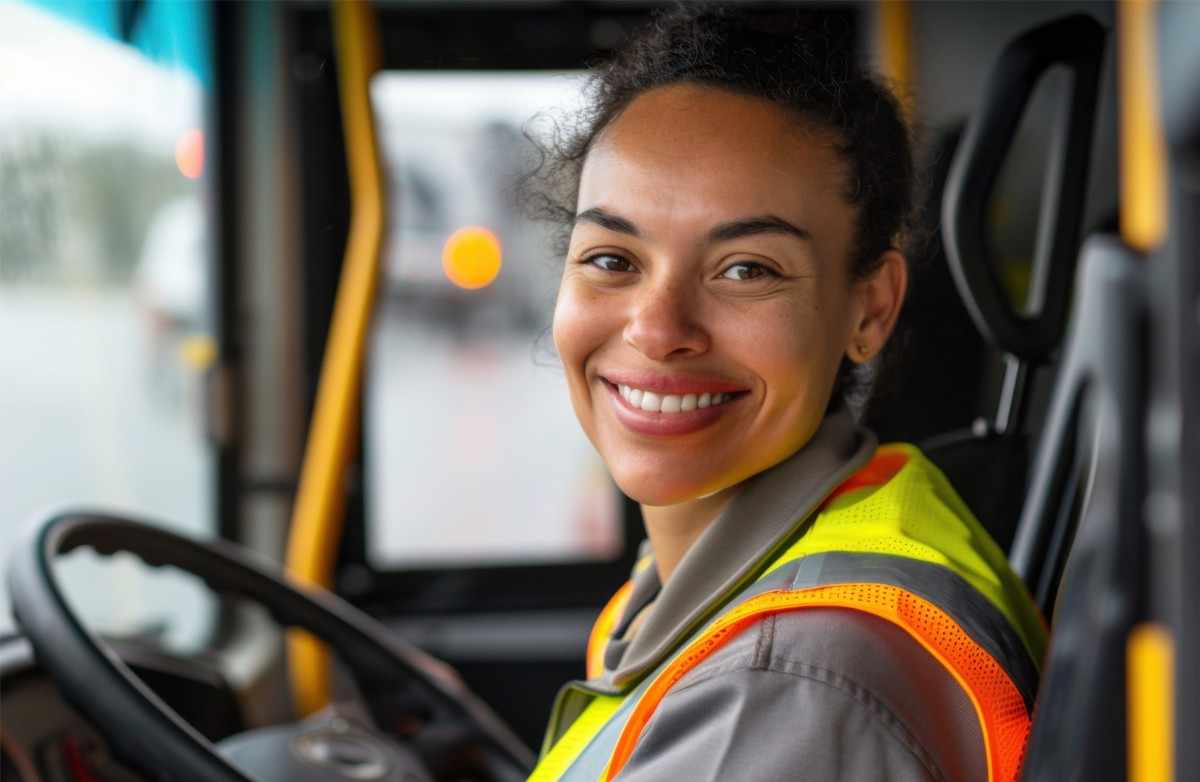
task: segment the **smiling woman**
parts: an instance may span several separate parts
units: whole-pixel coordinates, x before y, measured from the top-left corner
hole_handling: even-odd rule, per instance
[[[534,779],[784,779],[803,767],[806,779],[1016,779],[1045,636],[1036,610],[1002,554],[934,466],[910,445],[882,446],[856,422],[845,400],[864,392],[856,367],[879,362],[895,327],[909,281],[902,245],[914,178],[908,134],[895,98],[817,30],[760,29],[742,12],[704,5],[667,13],[593,77],[591,107],[542,173],[548,202],[570,231],[552,331],[577,417],[622,489],[641,504],[648,539],[639,568],[602,615],[589,646],[589,680],[561,694]]]
[[[580,177],[579,214],[571,240],[555,320],[555,341],[565,362],[576,413],[628,494],[649,506],[670,506],[703,495],[715,507],[746,478],[788,457],[810,438],[824,416],[842,358],[861,363],[879,351],[895,323],[906,280],[904,259],[896,250],[886,249],[859,281],[848,268],[856,223],[854,206],[842,198],[846,168],[827,130],[798,128],[795,117],[765,100],[704,86],[664,85],[637,98],[595,141]],[[723,404],[683,417],[664,417],[655,403],[659,394],[732,394]],[[644,392],[639,406],[616,403],[619,383]],[[694,460],[697,450],[708,455],[702,468]],[[661,571],[664,552],[656,545]]]

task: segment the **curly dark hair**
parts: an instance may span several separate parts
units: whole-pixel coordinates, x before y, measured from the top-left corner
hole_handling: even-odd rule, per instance
[[[559,244],[564,251],[576,211],[579,183],[584,161],[597,137],[640,95],[655,88],[678,84],[704,85],[767,100],[793,113],[799,121],[832,132],[836,150],[848,166],[843,198],[857,209],[856,235],[849,268],[854,279],[862,279],[876,270],[881,255],[890,248],[903,246],[911,228],[915,180],[911,133],[895,95],[880,80],[856,63],[847,35],[806,12],[759,14],[727,4],[687,3],[660,13],[608,61],[593,69],[585,90],[586,107],[572,116],[556,118],[551,133],[533,138],[541,153],[540,164],[526,184],[526,200],[537,217],[550,220],[560,228]],[[864,409],[880,373],[893,365],[898,340],[895,335],[881,356],[865,368],[843,358],[831,402],[844,397],[856,411]]]

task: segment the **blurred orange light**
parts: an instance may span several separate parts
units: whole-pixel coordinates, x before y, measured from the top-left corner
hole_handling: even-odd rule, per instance
[[[175,159],[180,172],[189,179],[198,179],[202,173],[204,160],[203,135],[201,131],[196,128],[183,134],[176,143],[175,150]]]
[[[480,289],[492,283],[499,274],[502,263],[502,252],[500,240],[493,232],[483,227],[469,226],[457,230],[448,237],[442,252],[443,268],[450,281],[460,287],[467,289]]]

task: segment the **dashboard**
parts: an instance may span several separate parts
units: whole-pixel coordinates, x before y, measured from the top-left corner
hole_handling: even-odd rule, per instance
[[[146,779],[134,767],[115,757],[97,729],[64,700],[54,681],[38,665],[29,642],[19,635],[7,635],[0,642],[0,779],[24,782],[123,782]],[[141,641],[109,641],[116,652],[160,698],[213,742],[242,731],[244,726],[237,697],[215,662],[202,656],[186,658],[170,655]]]

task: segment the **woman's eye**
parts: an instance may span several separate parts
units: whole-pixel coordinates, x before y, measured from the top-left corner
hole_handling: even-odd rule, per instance
[[[764,265],[754,262],[739,262],[731,265],[722,272],[721,277],[725,279],[736,280],[750,280],[757,279],[769,276],[777,276],[775,272]]]
[[[585,263],[591,265],[604,271],[613,272],[625,272],[630,271],[634,268],[629,261],[622,257],[610,254],[598,254],[585,259]]]

